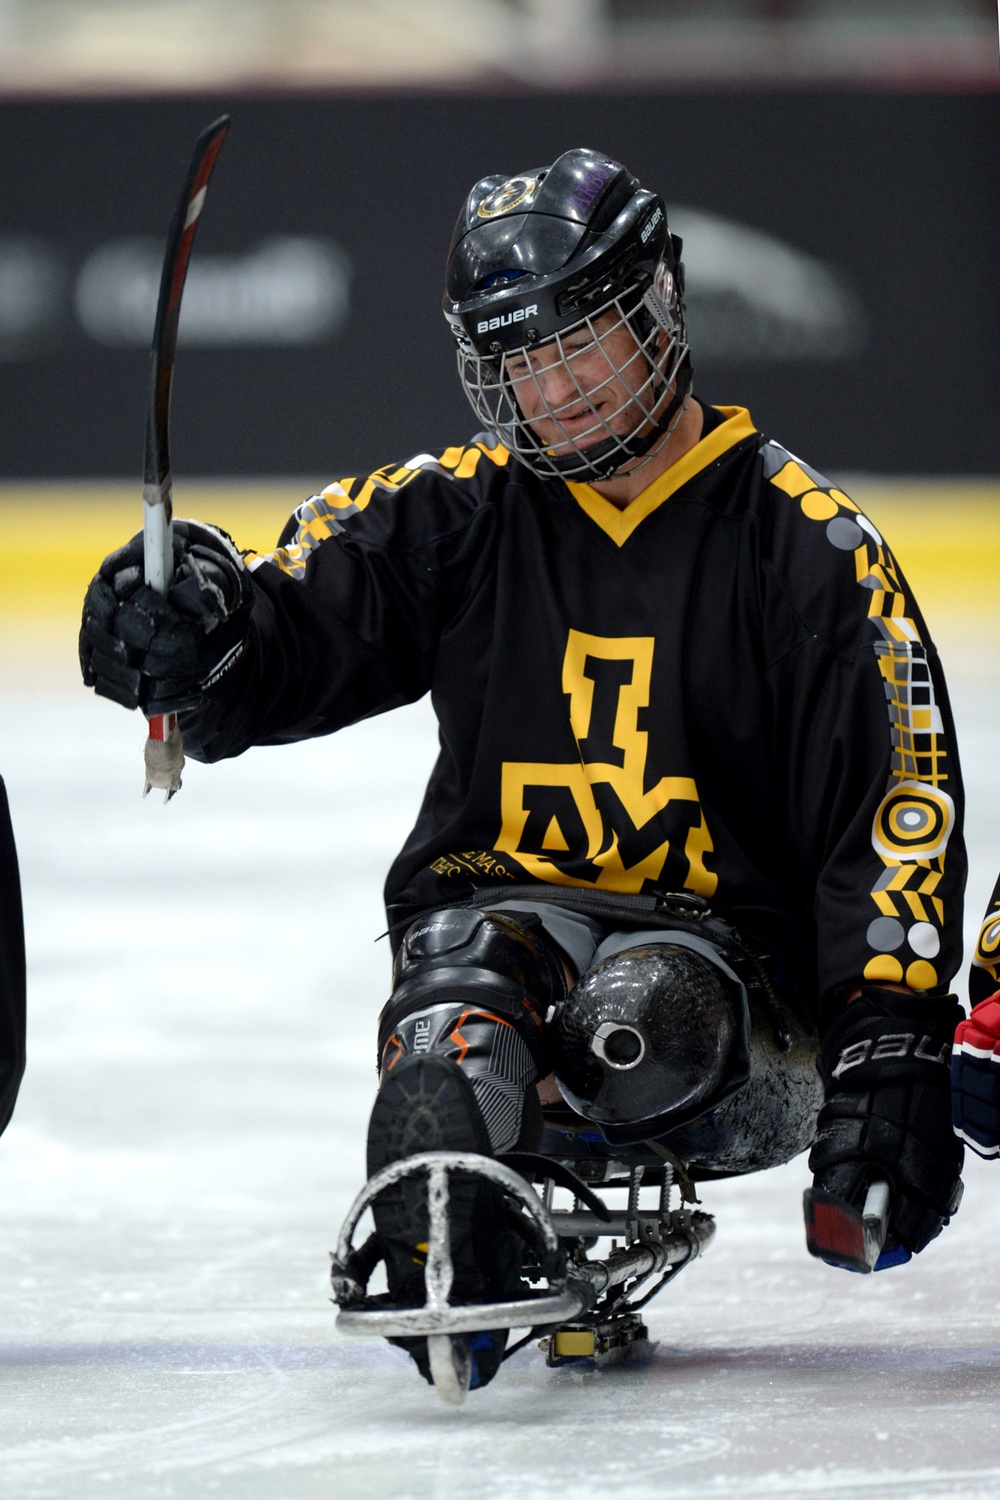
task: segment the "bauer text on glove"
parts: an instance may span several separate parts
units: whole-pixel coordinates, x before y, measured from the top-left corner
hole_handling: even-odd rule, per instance
[[[821,1045],[820,1067],[826,1092],[809,1161],[815,1185],[860,1209],[870,1183],[885,1180],[891,1193],[886,1253],[898,1248],[916,1254],[933,1239],[956,1211],[961,1198],[962,1147],[951,1130],[950,1069],[951,1040],[961,1011],[953,995],[937,998],[870,985],[834,1019]]]

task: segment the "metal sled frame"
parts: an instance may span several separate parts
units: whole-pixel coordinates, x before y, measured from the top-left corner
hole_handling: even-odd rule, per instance
[[[657,1213],[638,1210],[641,1168],[633,1169],[629,1185],[629,1205],[625,1214],[551,1211],[552,1179],[546,1184],[547,1205],[518,1173],[500,1161],[473,1153],[427,1152],[390,1164],[369,1181],[352,1204],[342,1228],[330,1271],[335,1299],[339,1306],[337,1328],[347,1336],[428,1337],[432,1356],[438,1337],[501,1328],[530,1328],[531,1335],[571,1323],[574,1330],[593,1329],[628,1316],[647,1302],[676,1272],[704,1251],[714,1234],[714,1221],[707,1213],[668,1210],[670,1176]],[[483,1178],[499,1187],[522,1209],[536,1229],[547,1260],[562,1269],[548,1277],[549,1290],[532,1297],[491,1303],[455,1305],[449,1301],[453,1278],[450,1244],[449,1174],[454,1171]],[[367,1280],[378,1261],[353,1248],[353,1237],[360,1219],[380,1193],[407,1177],[427,1175],[428,1237],[424,1306],[400,1308],[367,1296]],[[624,1234],[627,1244],[604,1259],[586,1260],[584,1242],[612,1234]],[[662,1279],[637,1303],[631,1300],[641,1284],[659,1272]]]

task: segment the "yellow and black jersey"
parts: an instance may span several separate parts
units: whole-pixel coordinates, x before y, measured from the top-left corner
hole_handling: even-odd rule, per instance
[[[866,977],[924,989],[947,983],[959,966],[965,861],[961,835],[961,784],[945,687],[933,646],[887,544],[847,495],[756,430],[743,408],[710,408],[702,440],[622,512],[588,486],[538,478],[486,439],[333,484],[298,508],[273,553],[250,560],[257,592],[250,648],[183,725],[186,742],[205,760],[329,731],[430,693],[440,724],[441,751],[413,831],[390,870],[385,895],[392,922],[490,883],[638,892],[656,888],[696,892],[772,951],[794,991],[814,1010],[818,999]]]
[[[969,974],[969,996],[973,1006],[995,994],[1000,988],[1000,877],[998,877],[986,914],[980,928]]]

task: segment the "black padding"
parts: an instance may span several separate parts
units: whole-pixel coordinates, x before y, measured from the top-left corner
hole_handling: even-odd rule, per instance
[[[0,1132],[5,1128],[12,1115],[25,1065],[26,991],[24,931],[18,863],[5,786],[0,778]]]
[[[380,1016],[380,1049],[384,1044],[384,1039],[414,1012],[435,1004],[475,1004],[486,1005],[502,1017],[516,1022],[522,1018],[525,1008],[523,991],[515,982],[484,968],[458,965],[450,966],[442,964],[433,966],[411,976],[395,990]]]
[[[467,947],[473,943],[485,920],[481,913],[470,910],[450,909],[418,920],[406,933],[403,945],[406,957],[412,963],[436,958],[443,954],[450,954]]]
[[[563,998],[566,986],[561,963],[536,920],[512,920],[504,913],[486,913],[465,907],[436,910],[422,916],[408,928],[394,963],[394,991],[380,1017],[378,1050],[380,1059],[386,1043],[395,1028],[412,1012],[433,1004],[451,1002],[484,1006],[513,1022],[542,1070],[542,1024],[549,1008]]]

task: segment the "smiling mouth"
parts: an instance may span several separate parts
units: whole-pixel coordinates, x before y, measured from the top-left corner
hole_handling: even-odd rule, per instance
[[[570,412],[557,413],[554,419],[556,423],[565,429],[574,428],[578,429],[582,426],[589,426],[601,420],[600,415],[596,407],[588,404]]]

